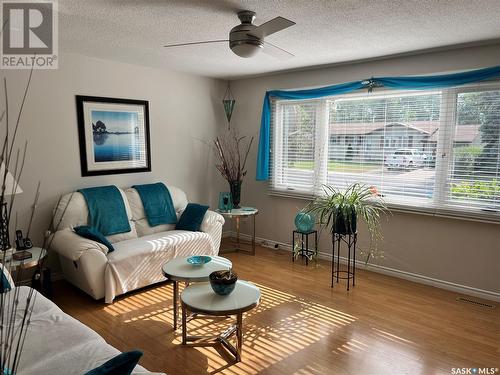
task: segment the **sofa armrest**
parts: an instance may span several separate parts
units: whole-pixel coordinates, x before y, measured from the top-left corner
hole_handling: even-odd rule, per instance
[[[55,232],[52,236],[50,247],[50,249],[67,258],[73,261],[75,261],[79,259],[83,253],[89,250],[96,250],[101,252],[105,255],[109,252],[106,246],[100,243],[80,236],[70,229],[65,229]]]
[[[205,215],[204,219],[201,225],[201,231],[207,233],[210,237],[212,241],[213,250],[216,255],[218,253],[222,236],[222,229],[225,222],[224,217],[218,213],[210,210],[208,210]]]

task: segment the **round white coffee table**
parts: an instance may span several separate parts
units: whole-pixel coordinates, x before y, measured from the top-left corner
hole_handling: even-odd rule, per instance
[[[221,343],[235,358],[236,362],[241,361],[242,339],[242,323],[243,313],[255,308],[259,304],[261,295],[259,288],[249,282],[238,280],[232,293],[225,296],[215,294],[209,283],[201,283],[189,286],[181,293],[182,315],[182,343],[202,341],[203,345],[207,345],[207,340],[211,340],[213,344]],[[232,325],[220,335],[207,337],[201,336],[189,336],[187,333],[188,311],[193,314],[189,320],[197,319],[196,314],[202,314],[212,316],[227,316],[236,315],[236,324]],[[229,341],[230,337],[236,333],[236,348]]]
[[[186,259],[190,257],[184,257],[176,258],[166,263],[162,267],[163,275],[169,280],[173,282],[173,306],[174,330],[176,330],[178,325],[178,309],[179,293],[178,282],[184,282],[188,284],[192,282],[201,282],[209,280],[209,276],[212,272],[222,270],[229,270],[233,267],[231,261],[225,258],[218,256],[211,256],[212,260],[204,265],[196,266],[188,263]]]

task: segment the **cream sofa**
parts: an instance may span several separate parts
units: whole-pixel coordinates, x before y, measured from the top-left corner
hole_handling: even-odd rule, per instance
[[[56,305],[35,291],[33,309],[22,352],[17,373],[19,375],[38,375],[42,374],[59,375],[81,375],[102,364],[120,353],[117,349],[110,345],[97,333],[77,320],[66,314]],[[19,305],[16,306],[17,321],[16,325],[19,326],[25,307],[30,288],[25,286],[20,286],[18,292]],[[146,374],[153,374],[138,364],[132,373],[133,375]],[[13,291],[7,293],[5,303],[12,307],[14,295]],[[157,375],[164,375],[162,372]]]
[[[149,226],[141,199],[137,191],[131,187],[124,191],[120,189],[130,223],[131,231],[107,237],[116,250],[109,253],[105,246],[97,242],[80,237],[71,228],[81,225],[87,225],[88,213],[86,202],[82,194],[77,192],[65,195],[54,210],[54,222],[57,227],[50,248],[58,253],[66,281],[67,280],[96,299],[105,298],[105,303],[112,303],[115,297],[130,291],[165,280],[161,270],[162,265],[175,257],[193,255],[218,255],[224,221],[223,217],[217,213],[209,210],[204,217],[200,232],[192,232],[175,230],[175,225],[160,225],[153,227]],[[187,197],[183,191],[173,186],[168,186],[178,218],[187,205]]]

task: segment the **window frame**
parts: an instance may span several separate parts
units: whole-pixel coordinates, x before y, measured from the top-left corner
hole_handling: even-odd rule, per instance
[[[268,194],[272,196],[311,200],[318,196],[319,189],[327,180],[326,174],[323,181],[320,177],[328,169],[322,164],[328,161],[328,135],[321,138],[322,130],[328,134],[328,102],[343,99],[352,99],[366,97],[366,92],[357,92],[337,96],[314,99],[296,100],[284,100],[271,98],[271,151],[270,176]],[[453,145],[457,127],[456,120],[458,95],[462,93],[482,91],[500,91],[500,81],[496,80],[450,88],[426,90],[395,90],[380,88],[373,94],[373,98],[391,95],[411,96],[416,93],[423,94],[441,93],[441,98],[438,139],[436,151],[435,185],[432,199],[426,204],[420,199],[390,197],[385,202],[390,209],[394,211],[460,219],[500,224],[500,210],[495,212],[479,209],[462,210],[451,203],[449,187],[449,182],[453,160]],[[319,102],[315,119],[327,122],[315,126],[315,141],[313,183],[313,188],[310,192],[283,185],[276,185],[277,160],[280,161],[284,151],[283,146],[279,144],[279,133],[283,128],[282,105],[310,103],[311,102]],[[326,168],[323,173],[320,168]],[[388,140],[384,139],[384,146]]]

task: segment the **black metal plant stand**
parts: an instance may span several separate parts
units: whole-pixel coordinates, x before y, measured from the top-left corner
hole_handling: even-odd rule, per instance
[[[333,289],[335,277],[338,284],[340,278],[342,280],[347,280],[347,292],[350,288],[350,282],[352,279],[352,286],[355,287],[355,273],[356,251],[357,233],[349,234],[344,234],[332,233],[332,273],[331,286]],[[340,264],[340,251],[342,243],[346,244],[348,252],[347,263],[347,270],[340,270],[339,266]],[[335,263],[335,248],[337,248],[337,258]]]
[[[318,234],[317,230],[312,230],[305,232],[295,230],[293,231],[292,246],[292,261],[294,262],[296,257],[300,256],[306,260],[306,265],[308,265],[308,261],[313,259],[313,257],[317,255],[318,243]],[[309,249],[309,235],[314,234],[315,243],[314,246],[314,250]],[[300,235],[301,239],[301,246],[299,250],[295,251],[296,235]]]

